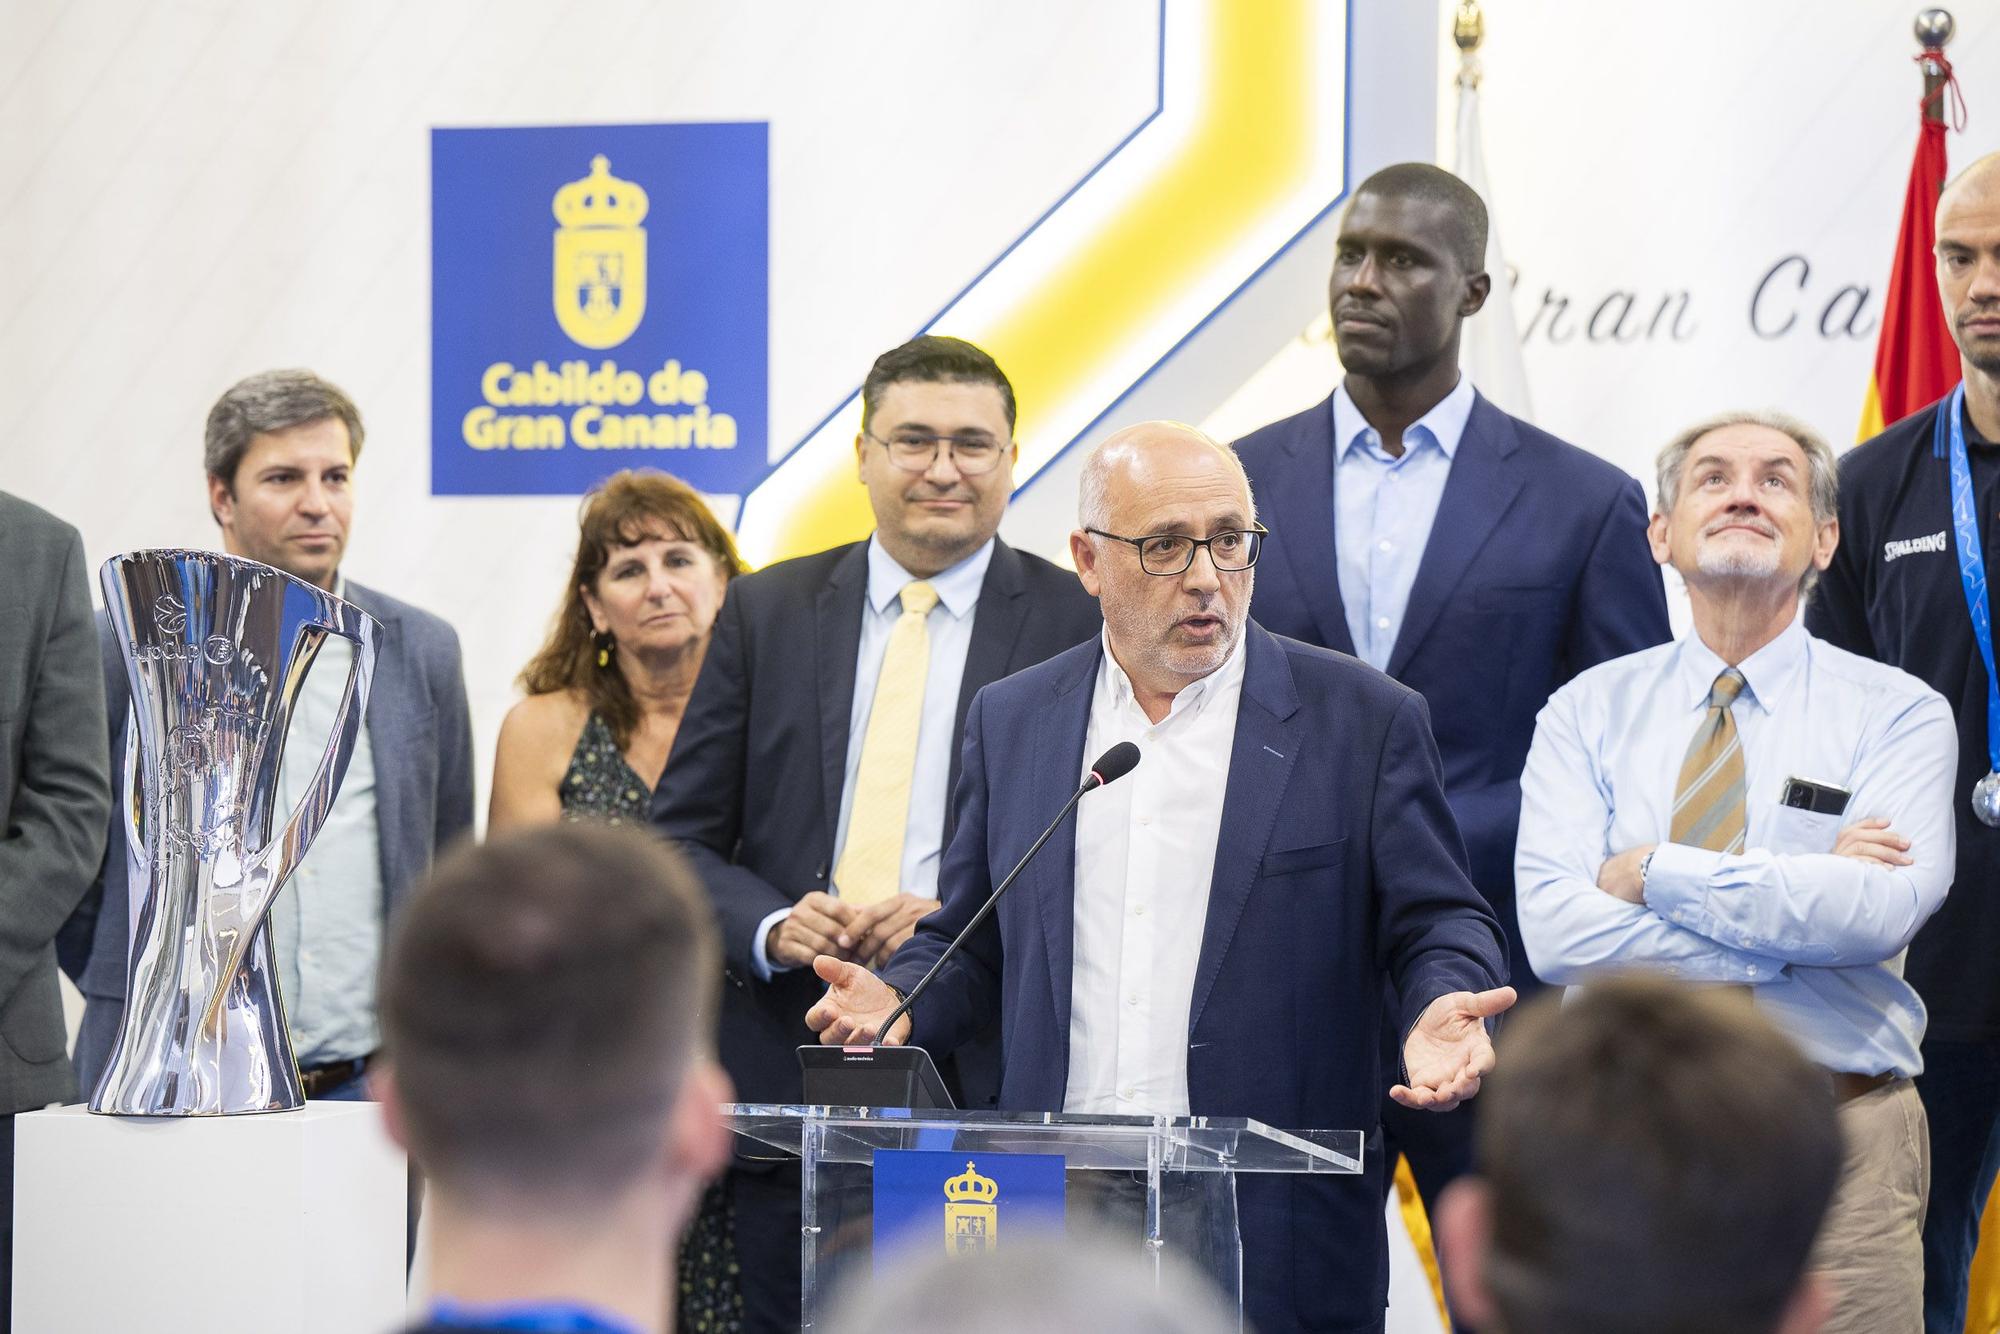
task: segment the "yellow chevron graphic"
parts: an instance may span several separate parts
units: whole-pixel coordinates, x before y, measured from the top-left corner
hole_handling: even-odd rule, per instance
[[[1018,484],[1027,481],[1340,194],[1344,186],[1347,3],[1339,0],[1164,0],[1161,18],[1161,103],[1157,115],[926,329],[970,339],[992,354],[1013,380],[1020,403]],[[856,480],[853,443],[860,422],[858,393],[745,499],[737,536],[745,558],[758,565],[857,539],[873,527],[865,492]]]

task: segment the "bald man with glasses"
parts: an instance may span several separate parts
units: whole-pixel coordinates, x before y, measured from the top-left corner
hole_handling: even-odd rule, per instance
[[[1001,1012],[1007,1015],[1000,1106],[1011,1111],[1133,1116],[1249,1117],[1280,1127],[1375,1129],[1384,1095],[1409,1109],[1440,1113],[1475,1095],[1494,1058],[1485,1023],[1512,1004],[1500,925],[1470,882],[1421,697],[1354,658],[1271,635],[1249,618],[1261,537],[1247,479],[1233,452],[1190,427],[1156,421],[1117,432],[1085,464],[1072,556],[1103,612],[1102,636],[980,692],[968,716],[959,828],[943,862],[944,906],[880,975],[831,956],[814,961],[829,990],[807,1018],[825,1044],[874,1039],[932,965],[939,975],[885,1039],[944,1050]],[[1370,1150],[1361,1176],[1333,1179],[1244,1174],[1237,1183],[1245,1315],[1263,1332],[1382,1330],[1388,1271],[1380,1151]],[[1089,796],[951,960],[943,957],[1100,754],[1128,742],[1142,753],[1130,777]],[[1386,1019],[1403,1040],[1386,1062],[1379,1039]]]

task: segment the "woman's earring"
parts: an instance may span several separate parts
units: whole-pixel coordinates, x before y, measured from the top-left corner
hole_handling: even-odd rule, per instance
[[[609,630],[594,633],[593,640],[597,648],[597,665],[600,669],[608,667],[616,647],[615,637]]]

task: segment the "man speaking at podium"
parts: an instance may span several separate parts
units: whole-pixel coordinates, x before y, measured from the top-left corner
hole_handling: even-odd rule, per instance
[[[1080,801],[1074,838],[1056,837],[886,1038],[948,1051],[998,1010],[1005,1016],[1000,1107],[1013,1110],[1251,1117],[1281,1128],[1375,1128],[1384,1085],[1401,1105],[1444,1110],[1473,1095],[1494,1060],[1485,1021],[1513,1003],[1499,923],[1469,881],[1421,697],[1354,659],[1271,635],[1246,619],[1260,537],[1246,477],[1234,453],[1187,426],[1151,422],[1114,434],[1085,465],[1072,552],[1083,584],[1101,602],[1105,636],[981,690],[968,713],[955,831],[940,872],[944,902],[879,976],[826,955],[814,967],[830,989],[807,1019],[825,1044],[868,1040],[978,911],[1106,747],[1131,741],[1143,756],[1132,776]],[[1379,1151],[1355,1178],[1239,1177],[1245,1312],[1260,1330],[1380,1331],[1388,1274]],[[1394,984],[1405,1071],[1382,1071],[1383,974]]]

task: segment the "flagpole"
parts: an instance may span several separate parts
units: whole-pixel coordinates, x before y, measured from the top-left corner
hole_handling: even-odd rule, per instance
[[[1925,53],[1920,62],[1924,81],[1925,119],[1942,123],[1945,118],[1944,97],[1940,91],[1947,78],[1946,68],[1941,59],[1943,47],[1951,40],[1955,32],[1955,20],[1948,10],[1930,7],[1917,14],[1914,26],[1915,34]]]
[[[1459,0],[1452,25],[1452,37],[1461,54],[1457,79],[1457,126],[1452,171],[1484,199],[1488,208],[1488,239],[1483,263],[1491,284],[1484,308],[1464,322],[1461,333],[1460,364],[1477,389],[1502,410],[1532,421],[1533,415],[1517,325],[1514,318],[1512,282],[1501,241],[1500,226],[1486,172],[1479,107],[1483,71],[1479,53],[1485,35],[1480,0]]]

